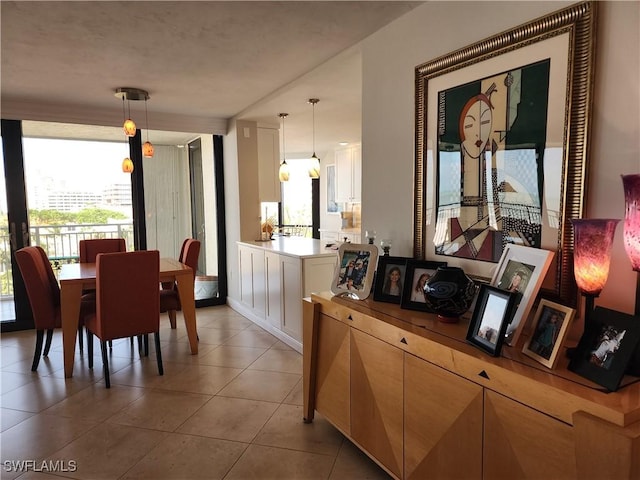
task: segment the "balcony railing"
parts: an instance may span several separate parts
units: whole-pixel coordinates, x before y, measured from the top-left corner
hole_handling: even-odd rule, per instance
[[[124,238],[128,251],[134,250],[134,235],[132,223],[112,223],[108,224],[72,224],[53,226],[30,226],[30,245],[39,245],[44,249],[55,269],[65,263],[76,263],[79,258],[79,241],[86,239]],[[13,286],[11,270],[10,245],[9,233],[7,227],[1,227],[0,232],[0,296],[13,295]]]

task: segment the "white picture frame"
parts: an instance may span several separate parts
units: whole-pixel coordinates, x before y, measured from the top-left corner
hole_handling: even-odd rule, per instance
[[[349,297],[354,299],[363,300],[369,297],[372,290],[374,274],[377,266],[378,250],[377,246],[370,244],[362,244],[344,243],[339,247],[338,254],[338,260],[333,280],[331,286],[331,292],[336,295]]]
[[[516,308],[512,319],[507,328],[505,335],[505,343],[511,346],[515,345],[521,333],[554,256],[553,251],[512,244],[507,244],[492,278],[490,285],[504,290],[517,292],[521,296],[516,301]]]
[[[523,348],[522,352],[548,368],[553,369],[557,363],[559,351],[563,344],[567,333],[575,312],[572,308],[541,298],[533,320],[532,331]]]

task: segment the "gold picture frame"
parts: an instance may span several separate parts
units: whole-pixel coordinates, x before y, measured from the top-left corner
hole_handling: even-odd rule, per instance
[[[535,314],[532,324],[532,331],[523,348],[523,353],[537,361],[548,368],[553,369],[557,363],[559,351],[563,344],[573,317],[576,310],[571,308],[545,299],[541,299]]]
[[[506,244],[512,243],[555,251],[555,257],[541,289],[547,297],[575,307],[578,291],[572,273],[573,255],[573,236],[569,220],[583,215],[588,157],[588,141],[593,84],[597,2],[583,2],[563,9],[418,66],[415,70],[416,90],[416,142],[414,200],[414,258],[441,261],[463,268],[470,276],[485,280],[490,278]],[[459,134],[459,139],[448,144],[443,139],[444,124],[454,134],[458,124],[462,132],[464,107],[458,107],[458,123],[447,121],[446,115],[454,111],[454,104],[445,102],[448,93],[474,82],[482,86],[485,97],[497,89],[486,88],[494,78],[505,78],[503,83],[496,83],[504,91],[512,88],[514,72],[524,75],[527,68],[545,63],[548,90],[545,104],[537,107],[544,107],[543,133],[536,133],[542,141],[529,148],[526,135],[520,135],[520,149],[530,148],[529,161],[535,179],[529,183],[535,187],[522,188],[534,206],[526,205],[527,213],[514,214],[497,209],[509,203],[498,199],[514,195],[523,184],[516,182],[500,181],[502,172],[494,175],[503,159],[495,160],[496,155],[513,155],[512,147],[501,148],[500,141],[509,138],[509,123],[490,131],[495,138],[485,140],[482,153],[478,153],[475,178],[462,163],[456,168],[453,153],[445,151],[445,146],[464,157],[464,133]],[[439,164],[446,155],[454,160],[453,167],[459,170],[452,175]],[[452,218],[464,208],[466,216],[462,227],[456,229],[450,226],[459,218]],[[444,210],[443,191],[451,185],[452,200]],[[518,109],[506,101],[505,117]],[[473,214],[487,224],[475,229]],[[506,221],[515,219],[523,225],[506,225]],[[518,127],[526,132],[523,120]],[[484,185],[471,192],[475,184]],[[494,155],[492,165],[487,155]],[[478,120],[478,132],[483,128]],[[531,132],[541,131],[537,126]]]

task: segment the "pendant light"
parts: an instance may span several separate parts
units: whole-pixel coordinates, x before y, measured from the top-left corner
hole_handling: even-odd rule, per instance
[[[289,181],[289,167],[286,162],[285,134],[285,119],[288,115],[288,113],[279,113],[278,115],[282,120],[282,139],[283,159],[280,165],[279,170],[279,178],[280,182],[285,182]]]
[[[142,147],[143,157],[149,158],[153,157],[154,152],[154,148],[151,142],[150,143],[148,138],[149,134],[148,120],[147,105],[147,101],[148,95],[145,99],[145,109],[146,131],[146,140]]]
[[[121,98],[123,102],[123,117],[125,118],[123,128],[126,138],[135,136],[137,129],[135,122],[131,119],[130,104],[130,100],[138,101],[145,100],[145,112],[147,132],[147,140],[143,146],[142,151],[144,157],[152,157],[154,151],[153,146],[148,140],[148,124],[147,101],[150,97],[147,91],[138,88],[123,87],[115,89],[115,96]],[[122,163],[122,171],[125,173],[132,173],[134,169],[133,161],[127,156]],[[125,111],[125,100],[127,101],[128,109],[128,117]]]
[[[310,160],[309,171],[309,177],[313,179],[318,179],[320,176],[320,160],[317,156],[315,152],[315,106],[320,100],[316,98],[312,98],[307,101],[312,104],[313,110],[313,154]]]

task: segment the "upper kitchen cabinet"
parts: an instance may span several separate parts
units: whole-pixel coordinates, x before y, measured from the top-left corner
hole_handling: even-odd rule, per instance
[[[258,157],[259,173],[259,198],[261,202],[280,202],[280,184],[278,176],[278,172],[280,160],[279,141],[279,130],[274,128],[269,128],[257,127],[257,134]]]
[[[361,145],[360,144],[341,149],[335,150],[336,180],[336,201],[344,203],[357,203],[361,202],[361,182],[362,174]]]

